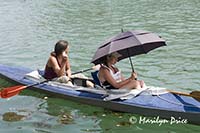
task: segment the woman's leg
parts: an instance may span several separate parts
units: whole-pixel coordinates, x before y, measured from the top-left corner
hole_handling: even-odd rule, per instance
[[[94,88],[94,83],[90,82],[92,81],[86,80],[86,84],[88,88],[89,87]]]
[[[85,79],[86,83],[85,82],[87,88],[88,87],[94,88],[94,84],[90,81],[88,80],[88,76],[87,78],[84,74],[80,73],[81,74],[76,74],[71,76],[71,78],[76,78]]]
[[[131,81],[127,84],[121,87],[120,89],[124,88],[129,89],[138,89],[142,88],[141,85],[140,81],[136,80],[133,80]]]
[[[146,85],[143,80],[138,80],[140,84],[141,88],[146,87]]]
[[[71,82],[69,77],[67,76],[63,76],[59,77],[56,81],[61,83],[65,83],[66,85],[73,86],[72,82]]]

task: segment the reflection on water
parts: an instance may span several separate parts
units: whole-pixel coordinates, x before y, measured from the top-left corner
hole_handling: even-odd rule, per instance
[[[99,121],[97,120],[99,119],[94,116],[87,116],[83,114],[74,108],[71,107],[70,104],[74,104],[76,103],[71,103],[64,100],[52,98],[47,99],[49,100],[44,100],[40,98],[35,98],[38,96],[36,95],[36,97],[28,96],[30,97],[24,96],[17,96],[7,100],[5,99],[0,99],[1,105],[1,107],[4,107],[4,110],[1,110],[0,113],[2,114],[3,118],[0,125],[1,129],[5,129],[2,131],[10,131],[18,129],[17,131],[31,130],[34,131],[43,131],[52,132],[61,131],[65,132],[70,127],[72,132],[73,131],[80,132],[80,130],[87,130],[89,129],[98,130],[100,129],[98,125]],[[8,128],[9,125],[12,125],[12,128]],[[13,122],[15,121],[19,121],[17,123]],[[3,112],[5,111],[11,111],[9,112]],[[27,91],[27,93],[29,92],[31,91]],[[83,125],[80,127],[78,126]],[[16,103],[18,104],[13,104]]]
[[[200,77],[199,69],[200,63],[199,53],[200,49],[200,14],[199,10],[200,4],[198,0],[194,0],[190,1],[186,0],[160,0],[159,2],[155,0],[147,0],[133,1],[127,0],[119,1],[109,0],[105,1],[97,0],[78,0],[74,1],[66,0],[61,1],[33,0],[9,0],[5,1],[1,1],[0,8],[0,63],[16,66],[25,66],[33,69],[44,68],[48,55],[53,49],[54,43],[61,39],[67,39],[70,43],[70,60],[73,71],[82,70],[91,67],[90,61],[97,47],[108,38],[120,32],[122,27],[125,30],[136,29],[140,29],[152,31],[157,33],[167,41],[168,46],[157,49],[145,55],[140,55],[136,57],[132,57],[135,69],[138,72],[139,78],[144,80],[149,85],[156,86],[160,86],[181,91],[187,91],[198,90],[200,85],[199,81]],[[0,111],[1,117],[0,132],[52,132],[56,131],[83,132],[127,132],[140,131],[144,132],[155,131],[164,131],[173,132],[180,131],[197,132],[199,128],[189,125],[164,125],[160,127],[156,125],[141,125],[137,124],[133,125],[128,122],[132,114],[121,113],[117,113],[93,107],[55,98],[44,99],[45,95],[40,94],[25,90],[24,95],[34,94],[31,96],[17,96],[7,100],[0,100]],[[14,122],[3,121],[3,114],[13,112],[19,115],[26,115],[25,120]],[[130,76],[131,67],[129,61],[125,59],[116,64],[126,76]],[[12,85],[10,83],[0,78],[1,88]]]

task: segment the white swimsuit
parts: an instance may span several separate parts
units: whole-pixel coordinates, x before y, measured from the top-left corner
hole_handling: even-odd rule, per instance
[[[113,73],[113,71],[109,68],[108,68],[110,72],[110,73],[114,80],[115,78],[116,82],[120,82],[121,80],[121,71],[120,70],[115,73]]]
[[[108,67],[104,65],[104,67],[108,69],[109,70],[111,75],[113,78],[113,80],[114,78],[116,82],[120,82],[121,80],[121,71],[120,70],[115,73]],[[113,89],[115,88],[106,81],[105,81],[102,83],[101,84],[103,87],[111,89],[112,87]],[[114,65],[113,67],[115,68]]]

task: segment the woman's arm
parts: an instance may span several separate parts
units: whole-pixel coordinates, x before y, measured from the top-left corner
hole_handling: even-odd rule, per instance
[[[108,69],[104,68],[103,67],[102,74],[103,75],[105,80],[109,83],[116,88],[120,88],[128,83],[133,79],[131,78],[129,78],[124,80],[120,82],[116,82],[115,79],[114,80],[110,73]]]
[[[58,77],[66,75],[65,74],[66,63],[62,62],[60,65],[62,66],[59,66],[57,59],[53,56],[52,55],[49,59],[49,63],[51,67],[52,67],[54,71],[57,75]]]
[[[69,59],[68,59],[66,63],[66,75],[69,77],[71,77],[71,69]]]

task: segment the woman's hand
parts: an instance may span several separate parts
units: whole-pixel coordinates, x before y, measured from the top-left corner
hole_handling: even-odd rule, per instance
[[[64,66],[65,66],[68,60],[68,56],[64,51],[62,54],[62,60],[61,65]]]
[[[67,60],[68,59],[68,55],[64,52],[62,54],[63,60]]]
[[[137,73],[133,72],[132,71],[131,78],[132,80],[136,80],[137,78]]]

